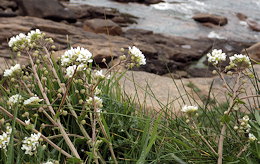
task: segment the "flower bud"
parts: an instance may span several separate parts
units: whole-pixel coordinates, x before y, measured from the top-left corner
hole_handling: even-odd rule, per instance
[[[83,94],[87,91],[85,89],[81,89],[80,92],[82,94]]]
[[[79,104],[83,104],[84,102],[81,98],[79,101]]]
[[[82,120],[80,123],[83,125],[86,124],[86,120]]]
[[[68,112],[64,110],[62,113],[63,116],[65,116],[69,113]]]
[[[214,69],[212,72],[213,75],[216,75],[217,73],[216,69],[215,71]]]

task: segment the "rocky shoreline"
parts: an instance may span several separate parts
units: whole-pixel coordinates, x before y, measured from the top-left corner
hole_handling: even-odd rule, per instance
[[[69,45],[74,46],[79,45],[88,49],[93,53],[95,62],[102,67],[102,60],[104,57],[108,63],[113,64],[118,56],[122,54],[120,48],[128,48],[128,46],[135,45],[141,49],[147,58],[147,65],[139,68],[140,70],[160,75],[164,75],[170,72],[178,74],[182,71],[186,72],[179,75],[185,77],[200,77],[211,76],[211,71],[206,62],[206,67],[194,67],[194,63],[196,63],[213,48],[221,48],[228,54],[241,53],[244,49],[249,47],[255,43],[251,42],[240,42],[227,40],[203,38],[198,39],[194,39],[172,36],[165,36],[161,34],[157,34],[147,30],[139,29],[125,29],[129,24],[136,23],[137,18],[128,14],[121,13],[114,9],[101,7],[97,7],[86,5],[76,5],[65,2],[61,2],[57,0],[48,0],[48,4],[46,0],[16,0],[12,1],[4,0],[0,5],[0,55],[1,69],[3,70],[6,66],[5,62],[12,59],[7,44],[8,39],[12,36],[22,32],[24,33],[37,28],[44,32],[49,36],[54,38],[58,52],[56,54],[61,54]],[[250,51],[254,59],[258,59],[257,51]]]

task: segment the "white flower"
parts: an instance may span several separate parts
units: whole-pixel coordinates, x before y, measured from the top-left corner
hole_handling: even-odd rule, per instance
[[[76,69],[77,69],[77,66],[75,65],[73,65],[66,68],[66,76],[70,78],[73,77],[74,74]]]
[[[85,64],[93,62],[92,57],[92,53],[91,53],[86,49],[79,47],[75,48],[71,48],[71,49],[66,51],[61,57],[61,65],[64,66],[70,66],[72,64],[76,64],[76,62],[79,62],[80,64],[84,63]]]
[[[6,77],[11,76],[15,73],[21,72],[22,69],[21,68],[20,64],[16,64],[16,65],[11,67],[10,69],[6,69],[4,72],[4,75],[2,76]]]
[[[133,62],[137,63],[137,65],[144,65],[146,64],[146,60],[144,55],[137,47],[133,46],[134,47],[129,47],[129,53],[130,51],[131,58]]]
[[[245,55],[241,54],[236,54],[233,56],[229,57],[230,61],[229,66],[231,68],[236,67],[240,67],[247,68],[251,66],[251,63],[249,57]]]
[[[30,125],[30,119],[26,120],[25,119],[25,124],[28,125]]]
[[[94,78],[99,79],[104,79],[105,77],[105,75],[103,75],[102,70],[98,70],[100,71],[94,71],[95,73],[94,74]]]
[[[94,96],[95,107],[98,108],[99,108],[103,107],[103,103],[102,105],[103,101],[101,98],[100,98],[96,96]],[[85,101],[90,105],[93,105],[93,99],[94,98],[90,97]]]
[[[189,106],[185,105],[181,110],[182,112],[187,113],[193,113],[197,111],[198,109],[198,107],[196,106]]]
[[[248,139],[250,139],[248,140],[252,142],[256,140],[258,139],[253,135],[255,134],[249,133]]]
[[[36,38],[33,38],[43,34],[39,29],[35,29],[37,30],[32,30],[28,33],[26,38],[27,38],[29,42],[30,42]]]
[[[13,105],[17,103],[20,103],[23,99],[23,97],[19,94],[17,94],[12,96],[8,99],[7,104],[8,104],[12,106]]]
[[[12,128],[9,126],[6,127],[6,132],[3,132],[2,136],[1,134],[0,137],[0,149],[2,149],[6,151],[7,151],[7,147],[9,143],[10,139],[11,131],[12,133]]]
[[[10,135],[9,135],[5,132],[4,131],[2,135],[0,135],[0,149],[2,149],[6,151],[8,145],[10,140]]]
[[[11,37],[9,42],[8,43],[9,47],[13,47],[16,43],[20,42],[27,41],[26,35],[22,33],[19,33],[21,34]]]
[[[24,101],[24,105],[38,104],[38,103],[42,101],[44,99],[41,99],[37,96],[36,95]]]
[[[36,153],[37,152],[37,148],[39,144],[39,140],[41,135],[41,133],[36,134],[35,132],[33,135],[32,133],[30,137],[25,137],[23,141],[21,142],[23,143],[21,149],[24,150],[25,150],[25,154],[32,155]]]
[[[245,115],[242,119],[243,122],[248,122],[249,120],[249,116],[247,115]]]
[[[226,59],[226,54],[221,51],[223,50],[219,50],[215,49],[211,52],[213,53],[209,53],[207,54],[208,60],[208,62],[213,63],[211,64],[217,65],[219,62],[227,60]]]
[[[12,130],[11,126],[6,126],[6,132],[9,136],[10,134],[11,136]]]
[[[78,65],[73,65],[66,68],[66,76],[69,78],[73,77],[73,76],[75,72],[75,69],[77,71],[81,71],[86,70],[87,66],[86,64],[79,64],[81,65],[76,66]]]

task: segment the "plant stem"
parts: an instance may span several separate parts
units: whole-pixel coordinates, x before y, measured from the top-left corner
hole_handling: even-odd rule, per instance
[[[46,137],[42,134],[41,133],[41,138],[42,138],[53,147],[57,150],[59,151],[64,155],[69,158],[73,157],[61,148]],[[0,106],[0,110],[8,116],[9,118],[14,119],[14,116],[4,108]],[[23,126],[27,126],[23,121],[18,118],[15,119],[16,121],[17,122],[23,125]],[[38,133],[40,132],[35,129],[32,129],[33,132]]]
[[[86,140],[91,140],[91,138],[85,129],[83,125],[78,122],[78,116],[76,112],[74,111],[73,107],[69,101],[69,99],[65,94],[66,100],[66,102],[68,106],[68,108],[73,116],[74,117],[75,117],[76,122],[78,125],[84,137],[88,139]],[[59,86],[61,89],[63,94],[67,92],[63,87],[61,84],[62,84],[60,79],[58,75],[56,69],[55,71],[54,65],[49,52],[45,46],[44,45],[44,49],[47,56],[49,62],[51,66],[50,69],[52,70],[53,74],[57,81]],[[100,160],[101,162],[101,163],[105,164],[106,163],[104,159],[102,157],[99,152],[97,152]],[[89,142],[87,142],[87,143],[91,146]]]
[[[230,114],[232,109],[235,104],[235,100],[239,94],[238,92],[240,87],[242,86],[238,84],[240,83],[239,82],[241,77],[241,72],[239,72],[236,80],[232,94],[232,97],[230,102],[229,107],[226,114],[228,115]],[[223,147],[224,139],[227,127],[226,123],[224,121],[224,124],[221,130],[220,137],[219,136],[218,152],[218,160],[217,164],[222,164],[223,156]],[[227,85],[226,81],[223,82]]]
[[[30,54],[28,52],[28,54],[32,68],[33,72],[39,87],[43,97],[49,109],[52,114],[52,116],[55,116],[55,113],[53,107],[52,107],[48,98],[45,92],[44,91],[44,90],[38,75],[32,58]],[[57,124],[64,139],[67,144],[75,157],[79,158],[80,160],[80,157],[75,147],[69,138],[60,121],[60,119],[57,119]]]
[[[197,132],[202,140],[203,140],[215,155],[219,155],[218,154],[209,143],[200,132],[194,121],[192,121],[195,128],[196,128]]]

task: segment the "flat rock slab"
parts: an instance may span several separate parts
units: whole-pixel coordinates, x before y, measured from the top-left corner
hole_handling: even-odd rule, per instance
[[[142,110],[151,110],[157,112],[166,112],[175,115],[181,114],[181,109],[183,105],[192,105],[203,104],[203,98],[207,98],[210,87],[213,81],[214,81],[212,90],[211,95],[211,99],[215,98],[219,104],[227,101],[227,94],[226,90],[223,86],[222,80],[217,77],[207,78],[197,78],[181,79],[173,80],[172,78],[159,76],[151,73],[135,71],[128,71],[125,76],[120,80],[120,84],[124,93],[129,97],[131,97]],[[252,84],[248,81],[245,85],[245,90],[248,95],[252,95],[252,92],[254,92],[254,88]],[[233,81],[231,76],[225,77],[227,81],[232,87]],[[255,66],[256,73],[260,73],[260,66]],[[251,104],[254,104],[252,97],[250,100]],[[243,94],[240,96],[244,96],[247,94]]]
[[[202,23],[211,23],[213,24],[222,26],[227,24],[228,23],[228,19],[226,17],[218,15],[203,13],[199,13],[201,14],[197,14],[192,17],[194,20]]]

